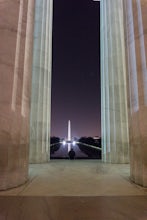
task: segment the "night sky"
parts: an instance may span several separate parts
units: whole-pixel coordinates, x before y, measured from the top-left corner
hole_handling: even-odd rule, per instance
[[[52,76],[52,87],[51,120],[51,136],[57,136],[61,138],[67,137],[67,128],[68,120],[71,120],[72,132],[72,137],[91,136],[101,136],[101,121],[100,86],[100,14],[100,3],[89,0],[54,0],[53,33],[53,53]]]

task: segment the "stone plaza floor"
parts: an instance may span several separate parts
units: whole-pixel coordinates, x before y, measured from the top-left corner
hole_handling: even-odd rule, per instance
[[[30,177],[27,183],[19,187],[5,191],[0,191],[0,220],[22,220],[48,220],[46,219],[55,220],[94,220],[98,219],[103,220],[116,220],[147,220],[147,189],[132,183],[129,177],[129,164],[105,164],[97,160],[76,160],[72,161],[68,160],[52,160],[47,164],[32,164],[29,171]]]

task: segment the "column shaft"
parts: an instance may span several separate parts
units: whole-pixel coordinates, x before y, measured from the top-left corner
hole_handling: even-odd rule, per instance
[[[29,126],[30,104],[30,90],[32,55],[32,50],[34,9],[34,0],[29,1],[27,0],[22,0],[16,1],[9,0],[5,1],[2,1],[0,5],[0,68],[0,189],[5,189],[17,186],[23,183],[27,180],[28,176],[29,138]]]
[[[35,9],[34,45],[33,54],[33,68],[32,89],[31,106],[31,110],[30,131],[31,129],[30,138],[30,163],[39,163],[46,162],[50,159],[49,150],[50,126],[50,117],[51,109],[50,111],[51,101],[51,78],[52,44],[52,20],[53,0],[36,0]]]
[[[102,105],[101,109],[102,119],[102,139],[103,155],[103,159],[105,162],[120,163],[129,163],[129,153],[128,124],[127,97],[127,89],[125,51],[124,28],[123,1],[121,0],[102,0],[101,3],[101,95]]]
[[[124,3],[125,7],[126,27],[126,32],[127,36],[126,38],[128,61],[129,90],[130,123],[130,154],[131,176],[132,180],[136,183],[147,187],[147,30],[147,13],[146,15],[147,7],[147,0],[125,0]]]

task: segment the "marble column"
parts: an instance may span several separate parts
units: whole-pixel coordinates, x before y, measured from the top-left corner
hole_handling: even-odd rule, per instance
[[[147,12],[147,0],[125,0],[124,3],[125,7],[126,29],[126,38],[128,61],[129,98],[130,115],[129,119],[130,127],[130,156],[131,174],[131,178],[134,182],[143,186],[147,187]]]
[[[29,154],[28,150],[29,140],[29,125],[30,103],[30,91],[32,51],[33,29],[33,24],[34,0],[10,0],[4,1],[0,0],[0,189],[2,190],[20,185],[27,181],[28,175],[28,162]]]
[[[51,110],[50,105],[51,107],[51,79],[52,45],[52,20],[53,4],[53,0],[36,0],[35,7],[35,13],[34,34],[34,38],[33,61],[33,72],[32,85],[31,108],[30,133],[30,163],[42,163],[47,162],[50,158],[49,140],[50,136],[50,118]]]
[[[113,163],[129,163],[129,148],[128,125],[128,119],[127,96],[127,89],[126,70],[125,49],[124,26],[124,19],[123,0],[102,0],[101,3],[101,61],[101,100],[102,134],[103,161]]]

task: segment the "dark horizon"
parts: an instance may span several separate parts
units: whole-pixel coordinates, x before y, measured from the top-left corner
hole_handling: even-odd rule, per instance
[[[83,136],[101,136],[101,111],[100,88],[100,2],[94,2],[91,0],[54,0],[53,23],[53,54],[52,77],[52,92],[51,115],[51,136],[58,136],[64,138],[67,134],[67,126],[68,120],[71,120],[72,130],[72,136],[77,138]]]

